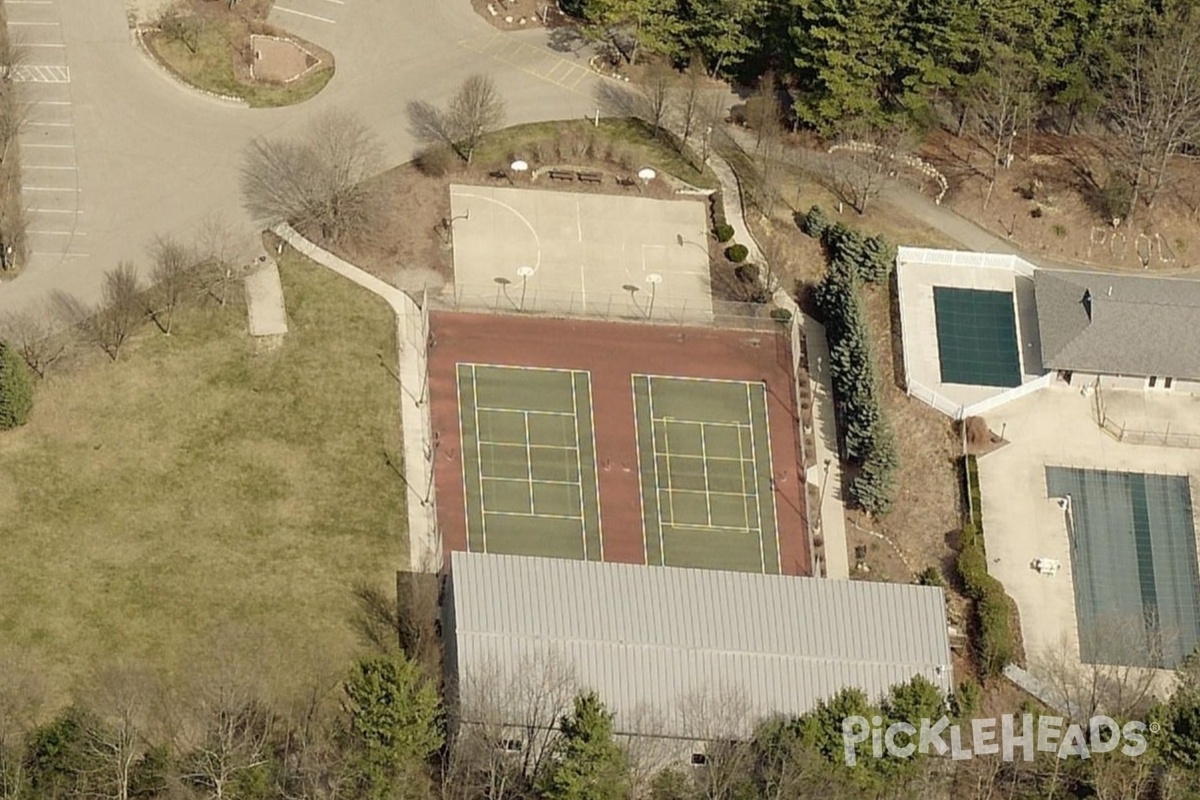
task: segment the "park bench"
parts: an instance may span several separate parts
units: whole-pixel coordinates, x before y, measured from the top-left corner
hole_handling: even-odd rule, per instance
[[[615,180],[619,186],[626,187],[636,187],[637,183],[635,179],[628,177],[619,177]]]
[[[603,175],[600,173],[578,172],[578,178],[581,182],[590,183],[601,183],[603,179]]]
[[[576,173],[568,171],[555,170],[551,170],[547,173],[552,180],[575,180]]]

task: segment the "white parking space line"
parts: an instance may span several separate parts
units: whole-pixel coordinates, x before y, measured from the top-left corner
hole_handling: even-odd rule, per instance
[[[304,12],[275,5],[272,10],[284,12],[315,20],[331,24],[336,24],[335,20]]]
[[[12,80],[19,82],[42,83],[70,83],[69,67],[54,65],[17,65],[12,72]]]

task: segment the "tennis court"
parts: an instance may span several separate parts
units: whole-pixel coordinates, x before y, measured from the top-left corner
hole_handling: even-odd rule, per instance
[[[602,553],[590,374],[585,371],[458,363],[457,378],[468,545],[470,551],[600,560]]]
[[[1070,497],[1067,511],[1081,658],[1083,662],[1174,668],[1200,641],[1200,580],[1188,477],[1047,466],[1045,471],[1049,497]]]
[[[717,568],[777,574],[781,571],[775,512],[766,389],[762,382],[694,379],[643,375],[632,375],[647,563],[680,567]]]
[[[941,381],[946,383],[1001,387],[1015,387],[1021,385],[1021,369],[1012,292],[934,286],[933,292]]]

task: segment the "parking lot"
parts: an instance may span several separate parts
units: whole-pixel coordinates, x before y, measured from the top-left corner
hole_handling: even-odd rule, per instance
[[[28,118],[20,136],[23,199],[29,222],[27,236],[29,264],[35,268],[55,265],[67,258],[87,256],[85,215],[77,172],[74,120],[70,90],[72,75],[67,62],[59,11],[59,0],[7,0],[6,5],[10,37],[29,52],[24,63],[14,71],[13,80],[22,84],[29,107]]]

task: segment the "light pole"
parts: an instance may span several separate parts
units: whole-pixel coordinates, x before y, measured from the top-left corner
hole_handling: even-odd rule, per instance
[[[534,275],[535,271],[533,267],[526,265],[522,265],[517,268],[517,274],[521,279],[522,288],[520,302],[518,311],[523,312],[525,303],[528,278]]]
[[[651,319],[653,312],[657,285],[661,283],[663,279],[661,275],[656,273],[651,273],[646,276],[645,280],[651,287],[651,295],[648,303],[647,314],[647,319]]]
[[[832,460],[830,457],[826,457],[823,462],[824,471],[819,494],[816,523],[817,529],[822,529],[823,521],[823,500],[827,485]]]

